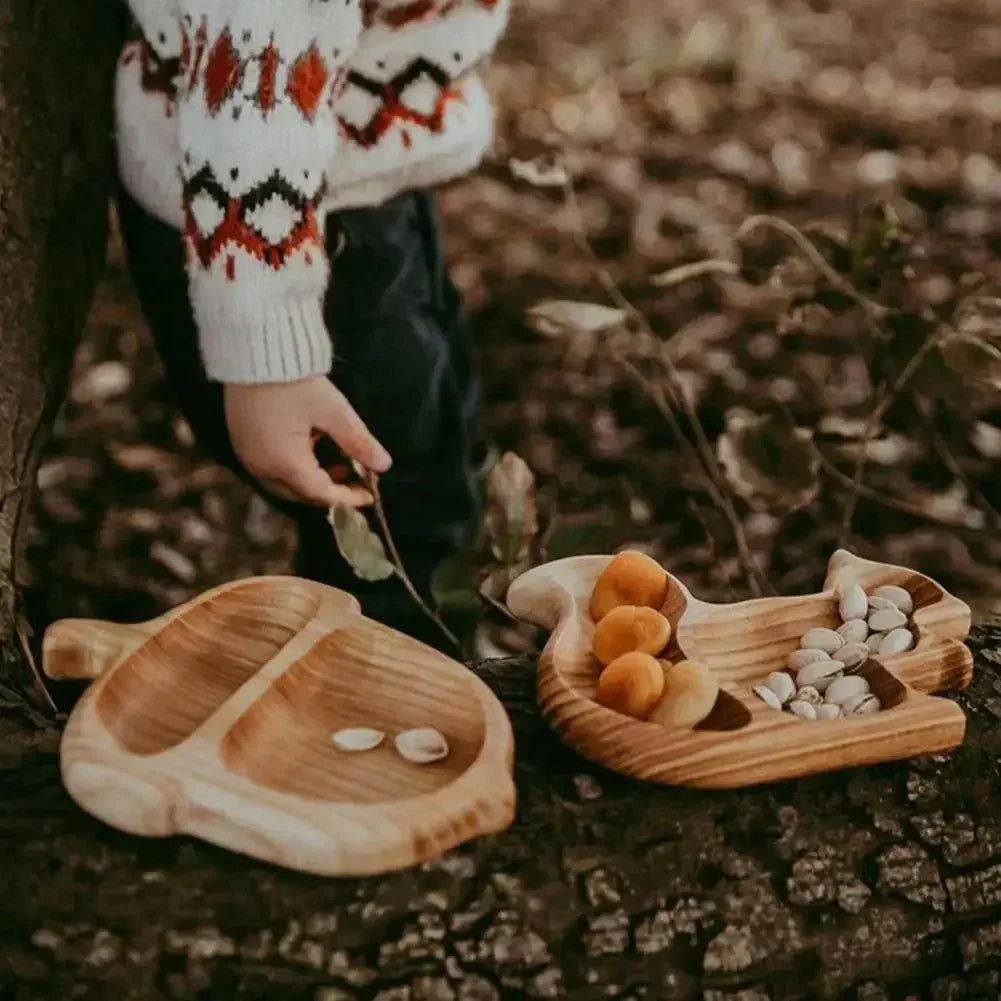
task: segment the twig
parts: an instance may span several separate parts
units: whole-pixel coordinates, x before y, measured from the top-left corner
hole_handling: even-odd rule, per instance
[[[54,714],[58,714],[59,710],[46,685],[30,646],[22,618],[18,615],[15,620],[15,629],[25,658],[34,676],[37,686]]]
[[[733,588],[729,573],[723,568],[723,564],[719,554],[714,535],[698,506],[693,499],[689,497],[687,506],[695,518],[699,521],[707,540],[714,565],[718,566],[723,569],[725,585],[733,602],[740,600]]]
[[[736,238],[739,242],[756,229],[767,228],[780,232],[794,243],[797,248],[824,277],[831,286],[861,307],[872,320],[879,323],[890,313],[887,308],[863,295],[828,263],[821,253],[799,229],[785,219],[767,214],[759,214],[746,219],[737,230]]]
[[[414,585],[407,572],[388,524],[379,486],[378,476],[367,470],[363,470],[365,484],[373,496],[375,513],[396,574],[410,595],[422,611],[437,627],[459,653],[463,655],[463,648],[459,640],[446,624],[438,612],[429,606]]]
[[[482,601],[513,623],[521,625],[521,621],[508,609],[506,605],[490,595],[485,593],[481,590],[476,591]]]
[[[731,276],[738,276],[741,270],[736,263],[723,259],[706,259],[678,266],[656,275],[650,279],[652,285],[662,288],[673,287],[686,281],[708,274],[723,274]]]
[[[679,373],[665,351],[661,358],[670,382],[675,404],[683,410],[695,441],[695,450],[705,473],[710,496],[730,525],[743,569],[752,593],[758,597],[771,588],[754,561],[742,525],[730,498],[726,494],[715,457],[696,412],[684,389]],[[593,261],[597,277],[614,303],[635,321],[645,335],[659,341],[645,317],[622,292],[614,278],[588,240],[572,179],[568,179],[564,189],[566,204],[572,220],[572,232],[576,243]],[[667,421],[683,446],[693,447],[680,429],[670,406],[655,386],[628,360],[616,356],[615,361],[628,372],[648,396]]]
[[[947,328],[943,327],[936,333],[925,341],[910,359],[892,383],[883,385],[875,405],[866,422],[853,474],[853,491],[849,498],[843,515],[838,544],[840,548],[845,548],[851,533],[858,494],[868,456],[868,445],[887,411],[896,400],[904,387],[918,370],[928,354],[937,347],[947,333]]]
[[[915,407],[920,411],[933,448],[944,465],[957,480],[964,485],[970,497],[984,515],[986,520],[996,529],[1001,527],[1001,513],[976,486],[963,469],[936,428],[926,404],[915,398]]]
[[[966,527],[954,521],[933,515],[919,505],[885,492],[874,489],[863,484],[855,484],[853,478],[840,470],[818,449],[822,468],[827,474],[847,488],[857,491],[858,496],[893,510],[930,522],[954,529]]]

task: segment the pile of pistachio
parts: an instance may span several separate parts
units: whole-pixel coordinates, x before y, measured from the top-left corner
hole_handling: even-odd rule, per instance
[[[838,594],[838,607],[842,624],[838,629],[812,628],[801,639],[800,647],[789,655],[786,671],[775,671],[753,692],[775,710],[785,710],[803,719],[820,720],[879,713],[881,705],[864,676],[855,673],[873,654],[888,655],[906,652],[914,646],[915,640],[910,618],[914,605],[912,596],[903,588],[890,585],[875,588],[868,595],[860,585],[851,585]]]

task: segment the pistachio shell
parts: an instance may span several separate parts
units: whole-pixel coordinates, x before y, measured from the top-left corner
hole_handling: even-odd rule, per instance
[[[909,615],[914,610],[914,603],[911,594],[904,588],[894,585],[884,585],[873,589],[871,596],[883,598],[891,602],[902,612]]]
[[[384,741],[384,732],[371,728],[359,727],[343,729],[332,734],[331,739],[335,746],[344,751],[351,752],[359,752],[374,749]]]
[[[869,689],[869,683],[865,678],[859,675],[850,675],[835,680],[828,687],[825,693],[825,702],[839,705],[856,696],[868,693]]]
[[[847,621],[835,631],[844,639],[846,644],[864,643],[869,635],[869,628],[865,618],[858,618]]]
[[[814,686],[804,686],[797,691],[796,696],[797,701],[805,702],[811,705],[817,706],[823,702],[823,698],[820,692]]]
[[[790,670],[795,672],[800,670],[812,663],[819,661],[830,659],[830,655],[826,651],[819,649],[802,648],[792,651],[787,658],[787,666]]]
[[[778,710],[782,710],[782,703],[777,694],[767,685],[761,685],[753,688],[753,692],[772,709]]]
[[[907,625],[907,616],[898,609],[894,608],[877,610],[871,614],[868,621],[871,629],[875,631],[885,632]]]
[[[817,715],[816,710],[814,706],[806,702],[795,700],[788,704],[789,711],[801,718],[809,720],[817,720]]]
[[[878,653],[880,649],[880,646],[887,633],[877,632],[873,632],[867,637],[866,644],[871,653]]]
[[[868,610],[868,600],[862,587],[856,583],[845,588],[840,595],[839,608],[839,613],[843,622],[865,618]]]
[[[816,714],[818,720],[824,720],[837,718],[842,716],[841,707],[837,705],[828,703],[824,703],[815,707]]]
[[[863,695],[855,697],[842,705],[842,710],[845,716],[862,716],[871,715],[879,712],[881,708],[881,704],[878,698],[870,693],[867,693]]]
[[[396,749],[403,758],[416,764],[427,764],[441,760],[449,754],[449,746],[443,735],[434,728],[424,727],[412,729],[399,733],[395,739]]]
[[[796,674],[796,684],[798,688],[810,686],[814,688],[823,693],[830,683],[843,674],[844,665],[837,661],[830,659],[809,664]]]
[[[796,687],[793,680],[790,675],[784,672],[771,672],[766,679],[765,684],[780,700],[780,704],[789,701],[795,693]]]
[[[914,646],[914,636],[907,628],[897,628],[884,635],[880,644],[878,652],[882,655],[891,655],[908,651]]]
[[[866,643],[852,643],[835,652],[832,658],[844,664],[846,670],[855,668],[862,664],[870,657],[871,653]]]
[[[868,597],[868,608],[869,614],[875,611],[896,608],[896,605],[890,600],[880,596],[877,595]]]
[[[818,649],[830,654],[844,646],[844,639],[835,631],[829,628],[817,627],[807,631],[801,639],[801,649]]]

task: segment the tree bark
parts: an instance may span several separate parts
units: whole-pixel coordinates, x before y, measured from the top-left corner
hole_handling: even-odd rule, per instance
[[[22,686],[28,678],[15,641],[18,571],[23,526],[41,446],[63,396],[73,351],[96,281],[103,267],[108,213],[106,183],[109,174],[111,75],[114,59],[112,0],[4,0],[0,5],[0,681]]]
[[[369,879],[323,879],[275,868],[189,838],[143,839],[116,832],[81,813],[59,785],[55,730],[25,730],[0,745],[0,999],[42,1001],[474,1001],[998,1001],[1001,989],[1001,628],[974,634],[975,676],[970,689],[956,697],[970,720],[966,740],[953,755],[852,770],[743,791],[709,792],[641,785],[595,768],[559,744],[535,708],[533,662],[488,662],[475,668],[504,702],[515,729],[518,815],[513,827],[407,871]]]

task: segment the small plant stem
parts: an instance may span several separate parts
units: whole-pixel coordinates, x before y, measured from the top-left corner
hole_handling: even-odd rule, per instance
[[[818,449],[818,453],[821,457],[821,466],[825,473],[846,488],[857,491],[858,496],[890,509],[930,522],[951,528],[959,528],[964,527],[955,522],[931,514],[919,505],[885,492],[871,488],[863,484],[855,484],[853,478],[840,470]]]
[[[798,228],[783,218],[766,214],[759,214],[747,218],[737,230],[736,239],[740,241],[756,230],[762,228],[772,229],[782,234],[792,241],[803,256],[822,274],[830,286],[860,306],[871,320],[880,323],[888,314],[887,308],[868,298],[861,293],[829,264],[820,252]]]
[[[672,402],[684,412],[695,441],[695,450],[704,471],[709,495],[730,526],[748,585],[756,598],[772,589],[757,566],[747,542],[743,527],[730,498],[726,492],[715,457],[694,407],[688,397],[677,369],[666,353],[662,352],[662,360],[671,385]],[[593,262],[598,279],[613,302],[635,321],[645,336],[661,342],[644,316],[622,292],[614,278],[589,242],[572,180],[568,180],[564,188],[566,204],[571,217],[574,240]],[[692,448],[691,443],[681,430],[670,405],[659,388],[653,385],[631,361],[615,357],[615,362],[627,372],[647,394],[658,410],[665,418],[682,446]]]
[[[427,603],[415,587],[407,572],[388,524],[379,486],[378,476],[367,471],[363,478],[374,499],[374,508],[377,520],[392,563],[397,576],[403,584],[409,594],[423,612],[436,626],[460,655],[464,654],[462,644],[443,620],[440,614]]]
[[[868,445],[882,421],[883,417],[899,396],[903,389],[918,370],[928,354],[940,344],[947,332],[946,328],[942,328],[939,332],[928,338],[915,353],[893,381],[884,385],[879,394],[875,405],[866,422],[852,478],[853,486],[844,510],[838,544],[840,548],[845,548],[851,535],[853,520],[867,459]]]
[[[53,714],[58,714],[59,710],[46,685],[30,646],[24,621],[18,616],[15,623],[15,628],[23,654],[33,674],[37,686]]]

